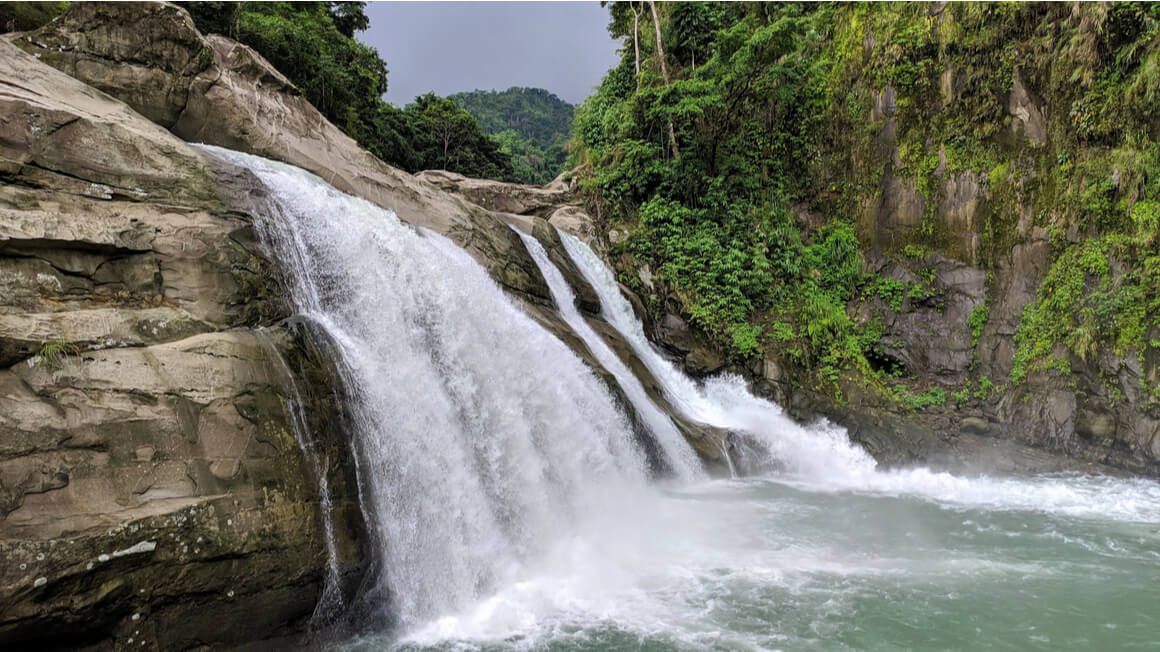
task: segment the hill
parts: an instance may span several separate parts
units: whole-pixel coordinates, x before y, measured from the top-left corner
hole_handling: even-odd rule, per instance
[[[483,132],[494,136],[500,142],[501,150],[511,155],[516,179],[523,182],[541,184],[548,182],[562,171],[566,156],[565,144],[569,141],[574,107],[545,89],[514,87],[503,91],[490,91],[478,90],[450,95],[451,99],[475,118]]]

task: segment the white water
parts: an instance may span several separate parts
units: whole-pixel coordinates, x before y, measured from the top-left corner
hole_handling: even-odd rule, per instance
[[[446,239],[404,226],[389,212],[343,194],[296,168],[213,148],[214,152],[250,168],[272,189],[272,204],[259,226],[268,246],[289,272],[297,310],[327,331],[337,346],[359,448],[365,514],[377,533],[392,613],[382,615],[382,633],[348,642],[349,648],[528,649],[824,649],[992,647],[1103,646],[1155,642],[1157,589],[1151,573],[1160,559],[1156,529],[1160,488],[1145,481],[1056,477],[1006,481],[879,473],[839,430],[798,428],[730,378],[699,387],[674,370],[665,390],[723,421],[764,432],[772,450],[790,460],[788,473],[765,479],[696,481],[683,487],[652,487],[627,423],[597,378],[567,349],[510,302],[473,260]],[[594,282],[608,311],[620,294]]]
[[[527,560],[540,558],[558,538],[565,537],[619,494],[645,490],[645,467],[624,417],[596,377],[573,353],[514,305],[471,257],[444,238],[403,225],[394,214],[339,192],[303,170],[255,157],[213,148],[216,153],[252,170],[272,191],[269,213],[260,225],[264,240],[290,273],[296,309],[323,327],[339,346],[345,384],[352,395],[363,477],[369,478],[368,510],[384,544],[383,565],[396,621],[406,628],[460,610],[519,576]]]
[[[1075,478],[1006,479],[1002,478],[966,478],[920,468],[879,472],[874,461],[865,451],[850,442],[844,429],[823,420],[807,428],[787,417],[779,406],[751,394],[741,378],[726,374],[698,384],[657,351],[647,339],[630,303],[621,293],[613,273],[587,245],[571,234],[560,232],[566,250],[600,297],[603,317],[620,332],[663,387],[669,400],[689,418],[734,431],[739,431],[757,439],[784,470],[778,481],[817,491],[867,491],[895,495],[913,495],[944,503],[983,506],[993,509],[1042,510],[1077,516],[1112,516],[1128,520],[1151,520],[1160,516],[1160,488],[1153,482],[1092,478],[1079,481]]]
[[[550,260],[546,251],[536,239],[523,233],[519,234],[546,280],[561,315],[576,334],[580,336],[589,350],[602,366],[612,374],[628,399],[645,422],[664,455],[666,462],[677,478],[688,480],[704,476],[700,463],[691,447],[670,419],[648,396],[642,384],[604,340],[590,326],[576,308],[574,293],[562,274]]]

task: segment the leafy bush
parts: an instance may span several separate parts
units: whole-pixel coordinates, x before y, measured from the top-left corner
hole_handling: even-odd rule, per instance
[[[923,392],[916,394],[912,392],[904,386],[899,385],[894,388],[895,398],[902,404],[903,408],[913,411],[925,409],[929,407],[945,405],[947,397],[945,391],[940,388],[930,388]]]

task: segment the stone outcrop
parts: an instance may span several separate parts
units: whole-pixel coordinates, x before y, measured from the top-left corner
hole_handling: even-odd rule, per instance
[[[184,10],[167,3],[79,3],[58,20],[17,40],[19,46],[51,65],[119,99],[143,115],[154,118],[183,141],[215,145],[289,163],[313,172],[341,191],[364,198],[396,213],[403,221],[444,234],[475,256],[503,286],[547,300],[547,288],[519,239],[500,218],[481,207],[380,161],[323,117],[286,78],[249,47],[217,35],[201,36]]]
[[[128,646],[161,649],[232,645],[303,631],[328,583],[334,595],[351,594],[367,568],[362,519],[350,463],[320,467],[302,444],[336,462],[352,455],[332,393],[308,392],[327,383],[328,363],[302,328],[283,321],[289,313],[277,272],[258,249],[251,216],[237,210],[239,192],[258,191],[244,171],[225,168],[115,99],[37,61],[7,41],[0,41],[0,248],[0,559],[0,641],[6,647]],[[329,575],[323,518],[335,521],[338,576]],[[334,508],[325,514],[319,508],[319,473],[327,474]],[[296,423],[288,403],[304,403],[310,424]],[[149,86],[154,78],[124,69],[125,77]],[[235,617],[239,600],[247,605],[245,620]]]

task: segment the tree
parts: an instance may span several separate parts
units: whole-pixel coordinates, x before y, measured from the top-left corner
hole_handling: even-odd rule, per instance
[[[665,55],[663,47],[661,26],[654,0],[649,0],[649,4],[653,18],[656,34],[656,40],[657,56],[666,88],[671,82],[665,61]],[[669,140],[673,158],[679,158],[679,149],[671,119],[670,118],[668,125]]]
[[[698,58],[703,62],[708,59],[713,36],[719,24],[719,9],[716,5],[700,2],[678,2],[673,4],[670,27],[674,42],[671,50],[677,61],[690,60],[691,68],[695,71]]]
[[[498,178],[510,176],[510,163],[496,143],[482,134],[471,116],[457,109],[451,101],[435,97],[419,98],[417,108],[404,110],[391,106],[382,99],[388,88],[388,68],[377,52],[352,36],[370,25],[363,2],[183,2],[201,32],[225,34],[253,48],[286,76],[325,117],[382,160],[410,171],[438,167],[470,175]]]
[[[365,14],[366,2],[327,2],[327,9],[338,31],[349,38],[353,37],[356,32],[364,31],[369,28],[369,19]]]
[[[452,100],[428,93],[418,97],[405,108],[414,132],[416,167],[422,169],[442,169],[456,171],[469,176],[492,178],[503,178],[511,175],[510,159],[500,149],[497,143],[481,132],[475,120]]]
[[[633,36],[634,58],[635,72],[638,86],[639,88],[640,68],[639,32],[638,26],[639,24],[639,12],[634,3],[630,5],[633,15]]]

